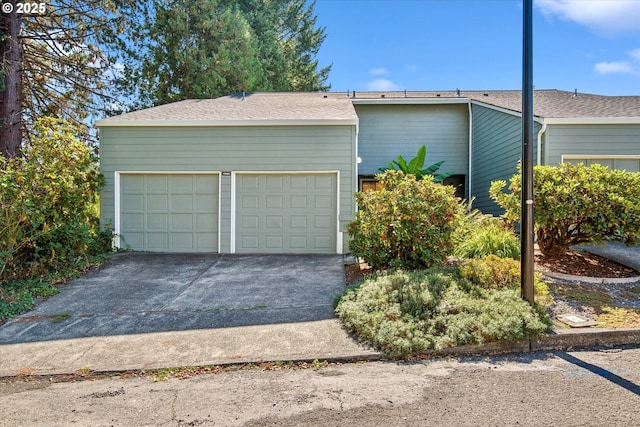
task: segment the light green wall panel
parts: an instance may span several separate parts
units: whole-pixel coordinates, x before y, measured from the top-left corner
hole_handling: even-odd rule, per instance
[[[427,149],[426,165],[445,160],[445,162],[439,171],[451,171],[457,174],[468,174],[468,141],[469,137],[468,116],[468,108],[467,104],[453,105],[356,105],[355,106],[360,122],[359,147],[358,156],[363,160],[358,169],[361,175],[374,174],[379,173],[378,169],[387,166],[389,162],[401,155],[407,160],[413,158],[421,145],[425,145]]]
[[[561,162],[562,155],[590,155],[594,156],[601,155],[605,156],[626,155],[640,155],[640,125],[628,124],[616,124],[608,125],[604,124],[584,125],[560,125],[552,124],[547,127],[544,140],[545,148],[545,164],[556,165]]]
[[[114,226],[114,172],[149,171],[208,171],[222,172],[257,171],[339,171],[339,192],[340,196],[339,229],[344,231],[348,223],[354,218],[355,204],[352,193],[356,190],[355,162],[356,140],[356,127],[352,125],[306,126],[189,127],[136,128],[132,127],[115,128],[109,127],[100,129],[100,167],[107,183],[101,194],[101,223],[103,227]],[[227,253],[231,250],[231,176],[222,175],[220,179],[220,252]],[[343,250],[348,252],[348,242],[343,238]]]

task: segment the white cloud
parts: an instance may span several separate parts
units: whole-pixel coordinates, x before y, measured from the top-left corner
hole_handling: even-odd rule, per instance
[[[640,32],[640,0],[591,0],[587,1],[581,0],[536,0],[535,3],[544,15],[572,21],[586,26],[595,31],[610,34],[631,31]]]
[[[601,74],[615,74],[619,73],[624,74],[634,74],[635,70],[632,64],[626,61],[622,61],[608,62],[600,62],[595,65],[595,71]]]
[[[597,73],[602,74],[625,74],[640,75],[640,47],[627,52],[627,54],[631,60],[622,60],[609,62],[605,61],[597,63],[594,68]]]
[[[628,52],[628,55],[636,61],[640,62],[640,48],[638,48]]]
[[[367,90],[376,91],[393,91],[402,89],[397,84],[389,80],[380,78],[373,80],[367,84]]]
[[[375,68],[368,71],[373,75],[384,75],[388,73],[388,70],[384,68]]]

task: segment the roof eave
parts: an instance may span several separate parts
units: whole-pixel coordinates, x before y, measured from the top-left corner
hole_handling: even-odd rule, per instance
[[[573,125],[596,124],[640,124],[640,117],[573,117],[559,118],[547,117],[542,120],[548,125]]]
[[[348,119],[309,119],[277,120],[179,120],[175,119],[171,120],[120,120],[104,119],[96,122],[96,127],[100,128],[111,127],[222,127],[257,126],[349,126],[358,125],[358,118],[350,118]]]

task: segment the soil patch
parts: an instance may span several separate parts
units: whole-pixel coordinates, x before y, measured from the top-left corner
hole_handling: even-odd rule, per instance
[[[633,269],[599,256],[588,252],[581,252],[569,251],[564,256],[554,257],[545,256],[536,251],[535,258],[536,269],[543,272],[547,271],[586,277],[611,278],[624,278],[640,276],[640,273]]]

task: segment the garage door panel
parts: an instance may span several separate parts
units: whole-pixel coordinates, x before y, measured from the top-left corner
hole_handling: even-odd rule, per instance
[[[563,160],[568,163],[575,164],[582,163],[588,166],[594,164],[598,164],[609,167],[610,169],[625,170],[628,172],[640,172],[640,159],[618,158],[597,158],[593,157],[586,158],[574,157]]]
[[[147,216],[147,228],[154,230],[167,230],[168,224],[168,215],[163,213],[162,214],[149,213]],[[143,227],[140,228],[144,230],[144,215],[142,215],[143,219]]]
[[[145,191],[148,193],[152,193],[165,194],[169,192],[168,183],[168,177],[159,175],[146,175]]]
[[[218,176],[214,174],[122,174],[120,182],[121,193],[120,232],[122,243],[135,250],[143,250],[169,252],[201,252],[218,250]]]
[[[165,250],[169,245],[169,232],[146,232],[147,242],[147,249],[152,250]]]
[[[281,209],[284,207],[283,200],[283,196],[279,195],[267,195],[266,198],[266,208],[269,209],[275,208],[276,209]]]
[[[142,211],[144,208],[144,196],[140,194],[123,194],[121,200],[123,206],[127,206],[128,211]]]
[[[236,252],[297,253],[333,253],[336,249],[337,174],[310,174],[236,174],[236,228],[235,232]],[[318,182],[322,188],[317,187]]]
[[[307,196],[305,195],[295,195],[290,197],[290,207],[293,209],[306,209],[307,207]]]
[[[157,210],[162,211],[168,211],[168,202],[169,200],[166,194],[158,194],[156,195],[147,195],[146,200],[146,210],[149,211]]]

